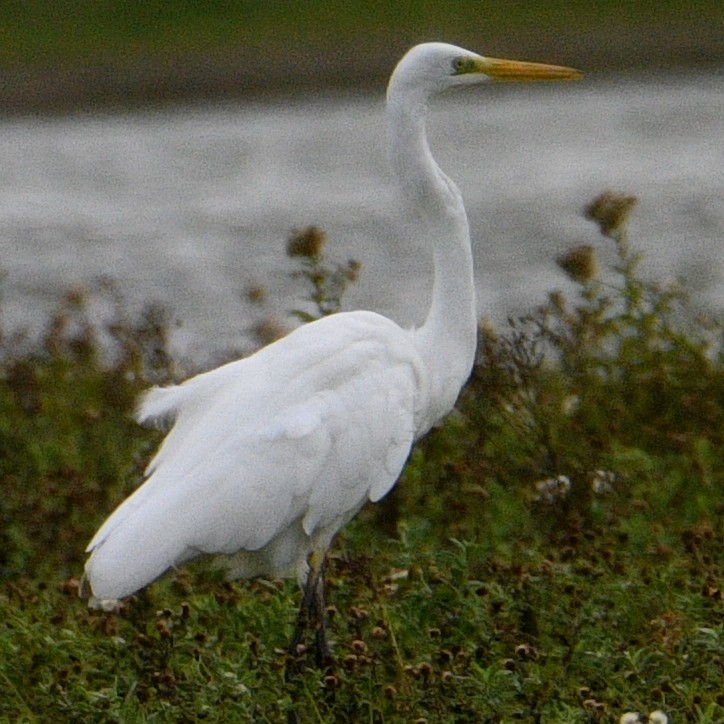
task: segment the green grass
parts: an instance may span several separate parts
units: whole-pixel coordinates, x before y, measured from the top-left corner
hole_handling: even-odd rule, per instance
[[[447,38],[460,41],[476,37],[491,38],[523,33],[568,33],[585,34],[598,29],[645,29],[646,33],[682,33],[694,23],[720,23],[720,7],[716,0],[700,0],[694,4],[673,0],[662,0],[654,6],[610,0],[592,3],[583,0],[517,3],[489,0],[483,4],[475,0],[454,3],[403,1],[368,4],[322,2],[318,0],[306,3],[238,1],[214,2],[134,2],[63,0],[50,4],[41,0],[5,2],[0,21],[3,42],[0,48],[0,66],[11,67],[85,63],[132,62],[155,57],[178,59],[188,54],[224,52],[244,46],[267,51],[269,59],[297,44],[331,48],[337,54],[350,44],[358,53],[370,45],[370,53],[392,41],[414,42],[424,38]]]
[[[198,566],[175,572],[130,600],[118,614],[91,613],[77,597],[85,544],[112,507],[137,485],[159,434],[136,427],[128,418],[136,396],[148,383],[177,376],[167,352],[165,316],[153,307],[131,320],[121,310],[103,330],[89,322],[83,293],[68,294],[39,342],[3,336],[0,365],[0,465],[3,495],[0,520],[0,722],[283,721],[292,706],[302,722],[610,722],[627,711],[663,710],[673,722],[721,722],[724,718],[721,686],[724,621],[721,586],[724,551],[724,378],[720,322],[693,317],[682,289],[643,281],[637,272],[643,262],[626,239],[625,218],[634,202],[610,194],[588,211],[604,234],[558,261],[578,286],[569,299],[555,291],[538,309],[496,331],[486,324],[476,368],[454,414],[416,448],[399,485],[382,503],[365,510],[340,536],[328,563],[330,618],[336,665],[322,672],[305,666],[295,681],[285,682],[284,668],[299,595],[292,583],[276,581],[221,583]],[[326,263],[317,231],[313,249],[299,258],[312,300],[322,312],[331,311],[359,268]],[[613,244],[619,256],[613,269],[597,270],[596,247]],[[566,475],[570,486],[545,482]]]

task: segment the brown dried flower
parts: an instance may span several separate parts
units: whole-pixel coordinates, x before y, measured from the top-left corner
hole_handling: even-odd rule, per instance
[[[251,330],[255,337],[262,345],[266,345],[276,341],[286,335],[288,332],[283,322],[273,317],[258,321],[253,325]]]
[[[595,199],[585,210],[586,217],[597,223],[602,234],[606,236],[611,236],[624,227],[632,210],[638,202],[637,197],[625,195],[613,190],[607,190]]]
[[[556,259],[560,268],[574,281],[582,284],[590,281],[596,277],[598,273],[598,259],[594,248],[590,245],[578,245]]]
[[[267,294],[267,290],[262,286],[258,284],[251,284],[246,290],[245,294],[248,301],[254,304],[261,304],[266,300]]]
[[[287,255],[291,257],[300,256],[315,259],[320,255],[323,246],[326,240],[326,235],[324,231],[315,226],[310,226],[301,229],[297,229],[292,232],[288,240],[287,249]]]

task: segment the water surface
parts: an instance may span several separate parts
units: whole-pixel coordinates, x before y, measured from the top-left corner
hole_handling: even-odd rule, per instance
[[[373,97],[337,96],[180,108],[165,111],[0,121],[0,267],[8,273],[3,285],[4,325],[39,329],[64,289],[92,285],[101,274],[115,278],[134,309],[147,300],[163,301],[183,324],[173,333],[176,348],[197,357],[242,345],[253,320],[300,306],[301,284],[288,278],[293,265],[284,255],[284,242],[291,228],[314,223],[328,231],[332,255],[362,261],[362,277],[346,298],[347,308],[372,308],[407,324],[421,321],[429,297],[431,261],[427,247],[403,224],[386,158],[382,95]],[[591,198],[610,186],[641,197],[631,223],[631,239],[646,255],[644,270],[658,279],[684,274],[704,303],[724,308],[724,110],[720,72],[587,80],[574,84],[480,88],[436,101],[431,120],[431,145],[440,164],[461,186],[470,217],[481,315],[499,319],[543,301],[547,291],[568,285],[554,258],[573,244],[595,242],[608,257],[611,249],[580,211]],[[268,289],[267,305],[259,309],[244,299],[242,291],[253,283]]]

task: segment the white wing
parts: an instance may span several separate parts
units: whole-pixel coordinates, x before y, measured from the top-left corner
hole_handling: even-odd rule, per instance
[[[175,423],[147,470],[148,480],[111,515],[90,543],[86,572],[95,598],[119,598],[140,589],[169,568],[202,553],[231,555],[241,550],[257,551],[273,544],[296,526],[308,540],[308,547],[287,553],[286,566],[302,564],[316,536],[330,538],[369,499],[376,501],[390,490],[400,473],[415,438],[420,411],[424,408],[425,386],[421,364],[408,333],[386,318],[367,311],[334,315],[304,326],[254,355],[193,378],[179,386],[152,390],[146,396],[138,413],[141,420],[172,417]]]

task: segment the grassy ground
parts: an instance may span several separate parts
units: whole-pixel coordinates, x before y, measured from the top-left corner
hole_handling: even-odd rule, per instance
[[[3,111],[41,111],[245,95],[278,91],[304,92],[325,87],[381,88],[395,61],[414,43],[434,39],[453,41],[495,55],[537,58],[592,70],[640,67],[660,68],[724,61],[724,21],[718,0],[661,0],[655,4],[609,0],[593,3],[576,0],[510,3],[503,0],[466,0],[454,3],[385,0],[374,4],[314,2],[143,2],[61,0],[51,4],[41,0],[8,1],[0,16],[0,81],[3,87]]]
[[[341,535],[328,564],[330,616],[335,665],[319,672],[301,654],[301,673],[288,683],[283,672],[299,594],[292,583],[270,580],[225,584],[198,567],[180,570],[128,601],[119,614],[90,613],[77,596],[84,546],[112,507],[135,487],[160,434],[138,428],[128,418],[137,394],[150,381],[162,382],[177,374],[166,350],[164,312],[150,306],[138,319],[127,319],[116,289],[104,290],[119,306],[113,322],[101,331],[87,320],[84,293],[69,293],[38,343],[5,335],[0,360],[0,575],[0,722],[282,721],[293,708],[302,722],[609,722],[629,711],[663,710],[673,722],[723,722],[724,610],[720,585],[724,560],[724,377],[720,323],[691,317],[681,289],[642,282],[624,228],[633,200],[608,194],[588,211],[604,235],[558,260],[580,290],[572,300],[554,292],[536,311],[500,330],[485,329],[474,374],[453,416],[417,447],[397,488],[385,501],[366,510]],[[311,258],[296,246],[319,308],[328,311],[359,269]],[[619,254],[616,269],[598,270],[596,245],[615,244]]]

